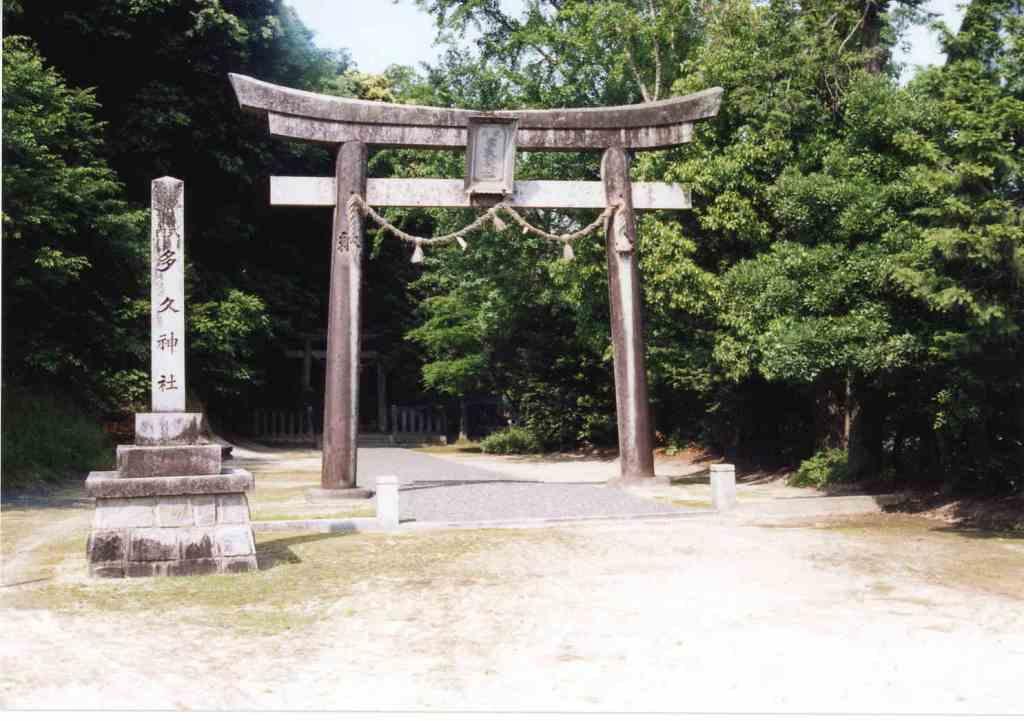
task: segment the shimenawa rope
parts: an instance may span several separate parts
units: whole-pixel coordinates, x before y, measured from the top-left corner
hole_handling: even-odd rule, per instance
[[[505,202],[494,205],[468,225],[457,231],[429,238],[408,233],[397,227],[381,215],[358,194],[353,194],[348,201],[346,209],[350,232],[354,237],[359,231],[358,220],[360,214],[369,217],[379,226],[404,241],[414,244],[415,248],[411,262],[420,264],[423,260],[423,245],[441,244],[456,241],[464,250],[467,244],[463,236],[482,228],[490,221],[498,232],[507,227],[498,214],[504,212],[526,232],[550,241],[563,243],[563,259],[571,261],[574,257],[572,243],[588,235],[597,229],[620,208],[620,204],[608,205],[597,218],[585,227],[571,233],[557,234],[548,232],[531,224],[513,208]]]

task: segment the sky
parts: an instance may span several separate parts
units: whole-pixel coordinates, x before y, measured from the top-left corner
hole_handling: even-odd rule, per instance
[[[431,17],[417,8],[411,0],[288,0],[305,24],[315,32],[315,41],[321,48],[348,48],[361,71],[380,74],[388,66],[394,64],[418,66],[419,62],[434,62],[439,56],[442,49],[433,45],[436,33]],[[923,27],[914,27],[909,35],[910,53],[897,51],[896,59],[912,66],[943,63],[944,59],[935,34]],[[957,7],[960,0],[929,0],[926,6],[929,11],[937,14],[954,30],[958,29],[964,11]],[[506,11],[513,12],[522,7],[522,0],[500,0]],[[910,78],[913,71],[904,72],[904,79]]]

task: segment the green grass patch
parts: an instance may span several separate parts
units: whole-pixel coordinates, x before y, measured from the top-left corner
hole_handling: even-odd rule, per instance
[[[247,493],[251,505],[265,503],[278,503],[292,501],[304,501],[306,489],[320,487],[311,485],[294,486],[290,487],[286,486],[269,486],[265,485],[261,486],[257,480],[256,489]]]
[[[0,515],[0,551],[6,556],[12,552],[18,544],[28,542],[40,525],[46,521],[62,520],[82,511],[75,509],[55,509],[47,508],[17,507],[5,504]]]
[[[533,549],[542,542],[567,542],[566,537],[551,529],[496,529],[492,530],[461,530],[409,535],[369,534],[259,534],[257,548],[261,571],[252,573],[201,577],[108,580],[92,579],[67,579],[9,589],[4,602],[9,608],[51,611],[57,614],[109,616],[114,614],[165,615],[183,623],[227,629],[240,634],[271,636],[307,627],[328,618],[329,611],[342,600],[351,599],[356,612],[361,594],[373,592],[375,586],[386,586],[389,593],[412,589],[420,591],[449,586],[502,581],[501,575],[459,561],[516,542]],[[81,573],[85,573],[84,545],[76,538],[77,550],[68,547],[67,554],[79,554]]]
[[[88,471],[114,468],[113,444],[96,419],[90,417],[70,402],[44,392],[33,392],[20,388],[5,385],[2,394],[3,411],[2,430],[2,476],[5,490],[18,489],[65,480],[71,476],[83,474]]]
[[[86,544],[88,533],[88,520],[83,523],[83,527],[57,536],[44,538],[41,543],[21,552],[25,556],[15,557],[14,552],[19,543],[29,540],[34,530],[38,530],[38,525],[28,518],[9,523],[5,512],[4,517],[3,584],[16,584],[27,581],[53,578],[58,572],[58,567],[68,559],[76,559],[84,565]],[[68,518],[72,512],[66,511],[62,515]]]
[[[316,520],[372,517],[376,516],[374,508],[361,507],[333,512],[311,512],[305,513],[297,512],[289,513],[270,510],[262,511],[258,510],[252,512],[252,521],[276,521],[299,520]]]
[[[442,455],[465,454],[479,454],[483,452],[480,443],[474,443],[470,442],[444,445],[428,445],[416,447],[416,450],[425,453]]]
[[[710,500],[689,499],[671,499],[670,501],[672,505],[677,506],[693,508],[709,508],[713,505]],[[660,500],[670,500],[668,499],[657,499]]]
[[[543,445],[539,438],[532,432],[524,427],[513,426],[506,429],[494,432],[481,441],[480,446],[484,453],[493,454],[540,454],[543,450]]]
[[[690,475],[677,477],[670,479],[670,485],[710,485],[710,472],[702,472]]]
[[[831,484],[850,482],[851,478],[849,473],[847,451],[840,449],[830,449],[819,452],[802,462],[795,474],[786,482],[789,486],[823,488]]]

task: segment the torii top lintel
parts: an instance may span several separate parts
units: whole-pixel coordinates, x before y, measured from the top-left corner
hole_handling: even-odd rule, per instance
[[[358,140],[370,145],[390,147],[457,148],[467,146],[467,126],[470,118],[489,116],[519,119],[515,145],[522,150],[596,150],[618,146],[628,150],[646,150],[670,147],[691,141],[693,122],[717,115],[723,90],[716,87],[685,96],[634,105],[609,107],[481,112],[472,110],[396,104],[337,97],[307,92],[268,83],[244,75],[228,74],[241,108],[267,116],[271,135],[334,144]]]

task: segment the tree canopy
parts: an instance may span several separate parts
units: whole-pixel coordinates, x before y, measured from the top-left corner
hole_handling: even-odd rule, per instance
[[[634,178],[685,183],[693,190],[693,211],[644,213],[638,227],[652,401],[661,442],[698,442],[741,457],[792,465],[820,451],[844,448],[851,478],[942,481],[963,491],[1007,492],[1024,488],[1024,409],[1022,165],[1024,134],[1024,22],[1020,0],[970,0],[960,29],[938,28],[948,61],[902,82],[892,52],[911,24],[932,21],[918,0],[723,0],[530,0],[518,14],[491,0],[416,0],[433,19],[446,53],[433,65],[366,74],[346,51],[319,49],[290,6],[278,0],[104,0],[4,4],[4,381],[61,387],[99,412],[136,409],[146,401],[148,193],[150,179],[167,174],[186,179],[190,365],[196,401],[239,430],[252,407],[295,400],[297,368],[284,351],[325,330],[330,213],[267,207],[268,175],[325,175],[332,166],[328,149],[278,140],[238,110],[225,74],[237,72],[301,89],[377,100],[480,109],[615,105],[659,99],[719,85],[726,90],[719,117],[697,125],[692,144],[634,157]],[[452,403],[472,395],[502,396],[519,422],[549,447],[616,442],[605,259],[600,238],[580,242],[570,264],[549,241],[490,230],[470,236],[468,248],[431,248],[422,267],[408,263],[409,249],[376,230],[366,264],[365,328],[394,365],[394,398]],[[377,149],[369,162],[373,176],[460,177],[464,160],[457,153]],[[598,179],[597,153],[519,153],[517,178]],[[388,217],[419,234],[443,233],[466,224],[470,211],[391,209]],[[577,228],[593,219],[587,212],[536,211],[530,220],[548,228]]]

